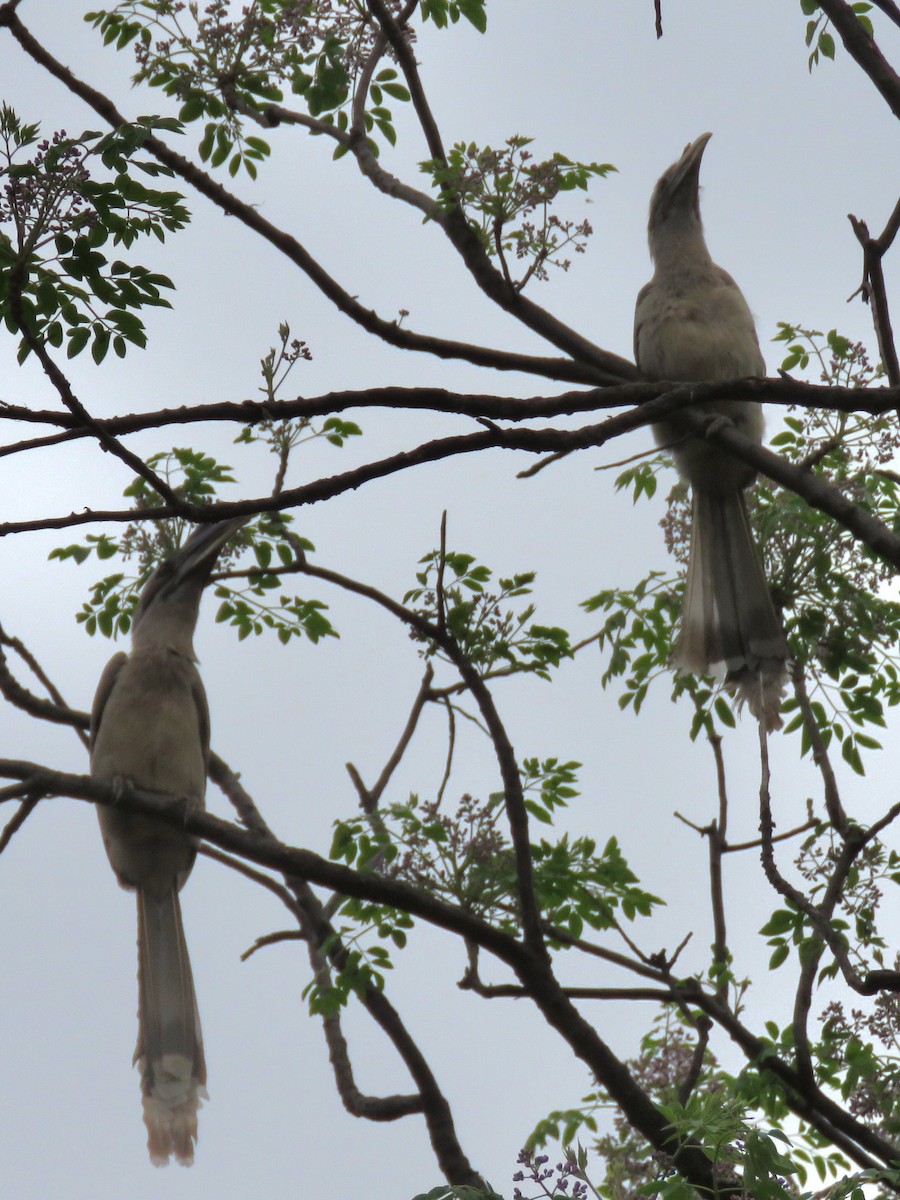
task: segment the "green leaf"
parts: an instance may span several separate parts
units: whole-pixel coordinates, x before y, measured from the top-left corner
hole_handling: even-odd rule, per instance
[[[210,158],[210,163],[211,167],[216,168],[222,165],[228,157],[231,152],[234,144],[221,127],[216,130],[216,147]]]
[[[458,8],[462,15],[481,33],[485,33],[487,26],[487,18],[484,4],[484,0],[458,0]]]
[[[786,944],[782,944],[775,949],[769,960],[769,970],[775,970],[788,958],[789,952],[789,946]]]
[[[184,123],[189,123],[203,116],[205,112],[205,105],[203,96],[199,95],[190,98],[183,104],[179,112],[178,119]]]
[[[93,336],[93,340],[91,348],[91,354],[94,361],[98,365],[103,361],[109,348],[111,335],[109,330],[104,328],[95,326]]]
[[[398,83],[382,83],[382,87],[385,93],[396,99],[404,102],[410,100],[410,94],[407,88]]]
[[[722,696],[718,696],[714,703],[714,707],[716,714],[723,725],[730,728],[734,728],[736,723],[733,711],[727,701]]]

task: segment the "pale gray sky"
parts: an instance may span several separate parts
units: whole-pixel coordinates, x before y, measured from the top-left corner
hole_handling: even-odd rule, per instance
[[[444,139],[497,143],[515,132],[536,137],[535,152],[615,163],[619,173],[595,184],[586,210],[596,235],[568,274],[531,287],[534,298],[603,347],[629,357],[634,296],[649,274],[644,218],[652,183],[692,138],[714,131],[703,165],[705,227],[713,256],[737,278],[753,309],[771,372],[782,353],[768,343],[780,319],[840,330],[875,347],[866,308],[844,302],[860,281],[860,254],[845,215],[853,211],[879,230],[897,196],[897,130],[872,86],[843,54],[808,75],[799,4],[694,0],[664,5],[665,39],[654,39],[652,5],[591,0],[491,0],[486,38],[465,27],[423,34],[417,50]],[[208,1200],[283,1192],[404,1200],[441,1182],[420,1119],[378,1126],[348,1118],[336,1097],[321,1033],[299,997],[307,979],[303,950],[283,944],[240,964],[239,955],[258,936],[287,922],[272,897],[201,859],[183,897],[211,1075],[195,1167],[158,1174],[147,1161],[137,1074],[130,1069],[136,1014],[134,901],[115,886],[89,806],[59,800],[42,806],[0,861],[0,1087],[0,1193],[11,1200],[145,1200],[162,1195]],[[659,503],[635,508],[592,468],[646,446],[643,432],[606,451],[574,456],[527,482],[514,478],[527,459],[498,452],[414,470],[297,515],[324,564],[402,595],[419,557],[436,545],[441,511],[449,509],[449,543],[508,573],[537,567],[539,619],[590,633],[577,601],[664,564]],[[94,415],[254,396],[258,363],[283,319],[312,347],[314,362],[297,366],[288,394],[397,383],[530,395],[552,386],[396,351],[372,340],[333,310],[297,270],[192,194],[193,224],[163,252],[140,246],[133,255],[170,273],[178,288],[175,311],[150,314],[150,349],[97,369],[84,357],[71,366],[73,386]],[[213,717],[213,740],[284,839],[326,853],[333,821],[355,809],[345,761],[372,780],[395,742],[418,683],[421,665],[403,629],[351,597],[305,587],[331,604],[340,642],[238,641],[204,609],[197,641]],[[562,824],[604,838],[614,831],[647,886],[671,901],[642,944],[673,947],[693,927],[698,965],[710,939],[704,900],[705,849],[670,813],[708,820],[714,795],[709,752],[686,743],[686,718],[660,691],[637,721],[601,692],[596,655],[567,668],[556,683],[496,687],[518,753],[582,760],[583,795]],[[482,298],[435,228],[374,192],[323,143],[286,130],[273,137],[274,161],[239,191],[291,230],[348,289],[388,318],[407,308],[412,328],[539,354],[547,348]],[[551,1108],[575,1104],[591,1085],[565,1048],[522,1004],[480,1001],[455,989],[464,961],[452,939],[419,929],[388,985],[453,1105],[464,1150],[498,1190],[508,1194],[517,1151],[533,1124]],[[0,542],[4,628],[28,642],[70,703],[87,709],[111,646],[74,623],[97,567],[47,563],[48,550],[82,536],[49,533]],[[117,505],[130,476],[88,442],[2,463],[0,513],[5,520]],[[128,93],[129,55],[103,51],[74,4],[27,0],[19,14],[54,53],[134,115],[160,110],[161,96]],[[296,461],[295,483],[470,425],[437,415],[362,415],[365,437],[343,451],[317,447]],[[1,96],[46,130],[97,128],[97,119],[34,67],[0,31]],[[0,710],[0,754],[83,771],[87,758],[72,733],[26,720],[7,707]],[[201,444],[239,471],[244,495],[270,487],[269,464],[259,452],[233,446],[230,426],[136,436],[130,444],[147,454],[170,445]],[[377,1094],[409,1086],[389,1048],[354,1009],[345,1017],[360,1087]],[[442,769],[442,724],[429,714],[392,793],[434,792]],[[746,722],[728,746],[732,785],[749,836],[755,827],[755,730]],[[792,823],[814,787],[792,741],[774,750],[779,816]],[[9,336],[0,341],[0,400],[50,407],[55,397],[33,366],[17,370]],[[466,730],[452,790],[485,796],[498,785],[488,748]],[[730,864],[729,888],[751,935],[773,907],[748,862]],[[602,1035],[627,1055],[649,1013],[617,1005],[598,1014]],[[413,176],[426,151],[405,117],[392,169]],[[746,961],[759,974],[759,1011],[777,992],[759,948]],[[887,755],[866,786],[891,778]],[[580,982],[625,982],[601,970]],[[850,804],[862,802],[863,785],[851,784]]]

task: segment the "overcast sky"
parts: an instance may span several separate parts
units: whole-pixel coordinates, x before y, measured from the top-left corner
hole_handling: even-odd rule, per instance
[[[547,284],[532,284],[532,297],[604,348],[630,358],[634,296],[650,274],[645,231],[647,201],[656,178],[700,132],[714,131],[703,162],[703,212],[712,255],[737,278],[755,314],[770,373],[782,356],[770,342],[779,319],[842,332],[875,345],[866,308],[847,302],[862,269],[848,211],[880,230],[897,197],[897,133],[885,105],[844,53],[808,75],[800,4],[690,0],[664,5],[665,37],[656,41],[651,2],[491,0],[485,38],[465,26],[423,34],[416,49],[443,138],[495,145],[514,133],[535,137],[535,153],[614,163],[619,170],[567,210],[595,226],[588,253]],[[206,1041],[210,1089],[194,1168],[157,1173],[147,1161],[137,1073],[131,1070],[136,1008],[134,900],[115,886],[89,805],[56,800],[41,806],[0,862],[0,1193],[11,1200],[105,1200],[293,1194],[404,1200],[441,1182],[420,1119],[378,1126],[349,1118],[337,1099],[319,1026],[304,1015],[305,955],[294,943],[274,947],[241,964],[238,956],[259,936],[287,924],[273,897],[201,859],[182,898]],[[528,459],[498,452],[417,469],[296,515],[323,564],[402,596],[418,558],[437,544],[441,510],[449,511],[449,543],[506,573],[537,568],[538,619],[587,635],[594,627],[577,603],[604,587],[630,584],[666,559],[658,526],[663,500],[634,508],[595,467],[646,447],[643,431],[609,449],[575,456],[525,482],[515,478]],[[553,386],[397,351],[373,340],[333,309],[298,271],[196,195],[187,196],[195,220],[166,250],[138,246],[132,256],[167,271],[178,286],[175,311],[149,314],[150,348],[96,368],[84,356],[70,370],[77,393],[95,416],[257,395],[259,363],[283,319],[312,347],[313,362],[298,365],[287,395],[396,383],[529,395]],[[206,604],[196,642],[212,710],[213,740],[284,840],[326,853],[334,820],[355,810],[345,762],[373,781],[394,745],[421,677],[415,646],[387,616],[343,594],[303,587],[329,604],[340,642],[237,641]],[[495,689],[518,753],[583,761],[582,796],[562,823],[603,840],[613,832],[649,888],[671,902],[641,944],[670,949],[695,929],[693,965],[702,966],[710,937],[704,899],[705,846],[670,814],[676,809],[701,822],[712,815],[714,777],[708,749],[686,743],[687,713],[670,706],[663,687],[637,721],[601,691],[596,654],[565,669],[553,690],[535,680]],[[553,352],[486,301],[434,227],[368,188],[348,159],[333,165],[329,146],[283,129],[258,183],[236,185],[268,218],[293,232],[349,291],[390,319],[406,308],[413,329],[531,353]],[[480,1001],[455,989],[465,963],[452,938],[420,930],[390,981],[390,995],[424,1049],[454,1109],[462,1145],[476,1167],[505,1194],[523,1138],[548,1110],[574,1105],[591,1086],[584,1070],[522,1004]],[[3,627],[26,641],[72,706],[87,708],[111,646],[74,623],[98,568],[46,561],[52,547],[83,538],[84,530],[0,542]],[[120,505],[129,472],[89,443],[2,460],[0,514],[3,521]],[[133,115],[159,111],[160,95],[128,92],[131,55],[107,52],[80,19],[82,5],[26,0],[19,13],[50,50]],[[459,418],[370,412],[359,417],[366,436],[343,451],[319,445],[296,460],[293,485],[471,425]],[[77,134],[98,122],[0,32],[0,92],[24,119]],[[128,444],[147,455],[172,444],[202,446],[235,468],[242,483],[222,496],[258,495],[271,487],[271,467],[262,451],[234,446],[231,426],[135,436]],[[74,735],[0,709],[0,754],[81,772],[87,759]],[[409,1081],[385,1042],[354,1008],[345,1017],[360,1088],[378,1094],[407,1090]],[[390,795],[434,794],[443,768],[443,724],[429,714]],[[736,835],[755,829],[755,729],[746,720],[728,746]],[[774,749],[778,818],[793,823],[817,787],[791,741]],[[18,370],[10,337],[0,338],[0,401],[52,407],[57,399],[33,366]],[[499,785],[487,746],[465,729],[451,792],[485,796]],[[752,935],[774,904],[753,886],[755,863],[729,863],[728,894]],[[647,1013],[619,1005],[596,1014],[602,1034],[623,1055],[633,1051]],[[856,814],[883,807],[896,762],[885,756],[866,785],[848,782],[847,804]],[[387,166],[415,181],[424,149],[405,114],[399,114],[400,147]],[[759,972],[758,1012],[779,995],[760,948],[748,948],[743,968]],[[881,31],[886,52],[900,49],[891,27]],[[588,982],[626,982],[600,969]],[[228,817],[226,802],[211,792],[210,807]]]

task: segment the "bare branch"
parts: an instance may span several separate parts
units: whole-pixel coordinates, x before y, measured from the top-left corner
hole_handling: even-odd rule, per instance
[[[17,265],[10,288],[10,299],[13,315],[28,347],[38,360],[44,372],[57,392],[64,405],[88,434],[96,438],[102,449],[114,455],[139,476],[168,503],[189,515],[190,506],[185,504],[169,486],[138,456],[132,453],[94,419],[75,394],[64,373],[56,364],[41,340],[31,329],[22,312],[21,295],[26,265],[24,261]]]
[[[84,732],[89,726],[88,715],[68,707],[35,658],[19,639],[8,635],[0,626],[0,693],[10,703],[33,716],[58,724],[65,724],[73,727],[86,749],[89,741]],[[20,656],[47,690],[51,697],[49,701],[36,696],[16,680],[9,668],[2,646],[7,646]]]
[[[349,1052],[338,1014],[322,1013],[322,1024],[338,1091],[348,1113],[373,1120],[393,1120],[412,1112],[423,1112],[439,1164],[450,1183],[484,1186],[480,1176],[473,1170],[458,1141],[449,1105],[423,1055],[385,994],[372,984],[360,988],[359,1001],[393,1044],[419,1090],[416,1096],[373,1097],[362,1094],[355,1084]],[[344,943],[331,924],[328,913],[303,876],[286,871],[284,881],[293,898],[291,908],[307,941],[310,964],[319,986],[326,991],[331,988],[330,963],[340,968],[347,959]],[[213,754],[209,772],[234,805],[245,825],[268,841],[278,844],[253,800],[224,761]]]
[[[677,387],[640,407],[577,430],[533,429],[503,429],[491,423],[478,433],[439,439],[364,466],[282,492],[278,497],[267,496],[230,504],[208,505],[191,514],[201,521],[279,511],[299,505],[317,503],[377,479],[418,465],[493,447],[537,452],[594,447],[677,410],[684,427],[720,446],[834,518],[888,563],[900,567],[900,538],[863,507],[853,504],[837,487],[779,457],[737,431],[734,426],[718,417],[689,410],[706,391],[701,385]],[[32,530],[69,527],[100,521],[131,523],[136,515],[132,509],[123,511],[85,511],[67,516],[0,524],[0,537]],[[143,511],[143,519],[154,520],[181,514],[167,505]]]
[[[873,322],[881,358],[889,381],[892,386],[900,383],[900,366],[891,321],[883,268],[883,259],[887,246],[882,250],[881,239],[873,239],[865,222],[849,213],[848,217],[863,251],[863,279],[860,289],[866,302],[870,304]],[[900,200],[895,209],[895,215],[900,213]]]
[[[803,383],[786,377],[782,379],[723,381],[693,385],[689,392],[683,385],[670,382],[636,383],[562,393],[557,396],[514,397],[454,393],[434,388],[381,388],[342,391],[285,401],[228,401],[125,415],[97,421],[97,426],[114,435],[155,428],[218,421],[249,425],[265,420],[307,419],[357,408],[385,407],[440,412],[519,423],[532,419],[642,405],[664,398],[675,409],[691,402],[698,405],[724,400],[752,399],[769,403],[844,412],[864,412],[879,416],[900,406],[900,388],[842,388]],[[67,431],[0,447],[0,457],[90,436],[70,414],[0,403],[0,420],[54,425]],[[565,360],[524,359],[521,369],[540,374],[544,367],[551,376]],[[654,421],[669,412],[670,408],[654,410]],[[566,448],[552,455],[554,461],[571,452]],[[524,477],[535,473],[539,465],[520,474]]]
[[[363,1095],[355,1086],[349,1054],[341,1029],[340,1017],[335,1014],[323,1015],[322,1022],[339,1093],[346,1108],[352,1115],[375,1121],[387,1121],[423,1111],[424,1103],[420,1095],[377,1097]],[[319,979],[325,971],[324,984],[330,986],[326,965],[306,914],[302,896],[295,896],[287,887],[277,883],[264,873],[255,870],[242,861],[206,845],[201,845],[199,852],[241,874],[275,894],[298,921],[300,928],[261,936],[241,957],[243,962],[262,947],[285,941],[303,940],[307,945],[312,966]]]
[[[829,819],[842,839],[846,842],[850,829],[850,825],[842,804],[836,778],[830,760],[827,749],[809,700],[803,668],[799,663],[795,663],[790,671],[795,695],[813,755],[813,760],[820,772],[823,780],[825,804]]]
[[[440,806],[451,776],[456,742],[456,722],[453,706],[448,697],[440,697],[437,702],[443,706],[447,714],[448,726],[448,740],[446,761],[443,775],[436,794],[436,806]]]
[[[712,734],[709,739],[715,756],[719,804],[719,817],[705,830],[708,840],[710,883],[710,900],[713,918],[713,965],[716,981],[716,995],[725,1002],[728,994],[727,966],[729,957],[722,874],[722,863],[727,831],[728,802],[724,763],[721,747],[721,737]],[[707,1039],[698,1040],[700,1059],[696,1074],[698,1078]],[[693,1090],[693,1083],[687,1094]]]
[[[894,0],[871,0],[875,7],[882,11],[887,17],[897,25],[900,26],[900,10]]]
[[[699,1082],[709,1041],[709,1036],[712,1022],[707,1016],[696,1021],[698,1032],[697,1040],[686,1075],[678,1090],[679,1103],[686,1105]]]
[[[781,874],[776,865],[773,850],[773,823],[769,791],[769,770],[765,731],[760,727],[762,768],[760,788],[760,830],[762,838],[761,860],[766,877],[776,892],[807,918],[816,933],[831,951],[847,985],[860,994],[872,995],[882,991],[900,993],[900,972],[880,970],[861,976],[853,966],[841,935],[832,925],[831,918],[847,877],[855,860],[863,848],[876,834],[856,827],[851,828],[820,905],[816,906]],[[900,802],[882,819],[885,823],[900,814]]]
[[[38,798],[31,795],[28,781],[17,787],[12,787],[0,790],[0,801],[16,798],[24,793],[24,798],[16,812],[0,832],[0,856],[4,852],[15,834],[20,830],[39,802]]]
[[[282,930],[257,937],[251,945],[241,955],[241,961],[247,961],[263,948],[286,942],[307,941],[305,935],[299,930]]]
[[[646,1000],[665,1003],[675,1003],[678,999],[677,993],[663,988],[611,988],[563,987],[562,990],[568,999],[610,1001],[642,1001]],[[457,985],[462,990],[468,990],[484,999],[521,998],[529,996],[527,990],[519,985],[487,985],[481,982],[477,975],[468,970]]]
[[[781,834],[773,835],[769,840],[773,845],[783,841],[790,840],[804,833],[809,832],[816,828],[819,822],[811,818],[807,822]],[[760,849],[764,843],[760,838],[748,841],[726,845],[723,849],[723,854],[743,852],[753,849]]]
[[[395,748],[374,785],[367,793],[367,801],[371,808],[376,807],[386,787],[407,749],[415,731],[422,711],[430,696],[430,688],[434,673],[432,665],[427,664],[420,688],[415,699],[405,727]]]
[[[896,117],[900,117],[900,78],[884,57],[874,40],[859,21],[850,4],[842,0],[818,0],[819,6],[826,14],[838,32],[846,50],[870,79],[885,100]]]

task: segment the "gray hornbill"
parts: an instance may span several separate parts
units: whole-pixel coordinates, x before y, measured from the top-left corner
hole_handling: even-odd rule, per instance
[[[772,599],[749,520],[743,491],[755,480],[754,469],[700,437],[689,435],[674,417],[653,427],[657,442],[671,450],[678,469],[692,488],[692,532],[684,607],[674,660],[682,670],[704,674],[725,674],[725,684],[769,730],[780,727],[779,707],[786,679],[788,648]],[[648,238],[656,273],[638,294],[634,336],[636,362],[646,379],[694,382],[766,375],[750,308],[732,277],[712,261],[705,242],[699,208],[699,173],[702,156],[711,134],[705,133],[693,142],[657,182],[650,202]],[[708,403],[700,411],[721,414],[746,436],[761,442],[764,424],[760,403],[743,400]]]
[[[162,562],[145,584],[133,621],[131,654],[120,652],[111,659],[100,678],[91,715],[91,775],[97,779],[183,798],[188,804],[203,808],[210,737],[208,707],[192,644],[202,593],[222,549],[246,518],[199,526],[179,550]],[[161,1166],[173,1155],[183,1165],[191,1164],[197,1133],[197,1111],[205,1094],[206,1070],[193,978],[183,930],[178,893],[193,867],[196,842],[173,827],[113,805],[97,808],[107,854],[121,886],[137,893],[139,966],[139,1030],[135,1058],[141,1069],[144,1117],[151,1160]]]

